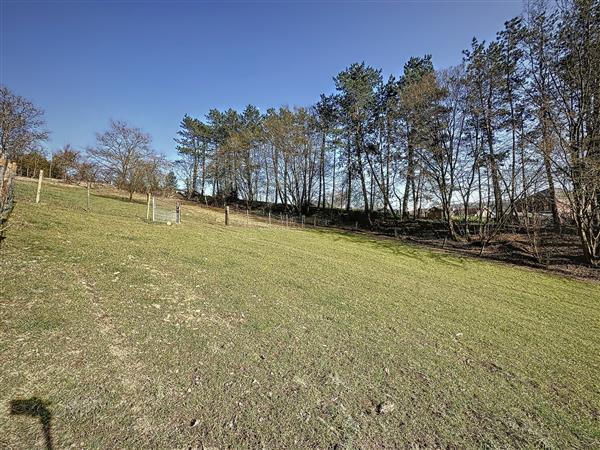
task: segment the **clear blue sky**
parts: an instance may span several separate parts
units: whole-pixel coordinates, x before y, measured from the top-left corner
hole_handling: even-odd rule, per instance
[[[383,69],[384,75],[399,74],[408,57],[432,53],[436,68],[457,64],[461,59],[461,51],[468,47],[473,36],[487,40],[492,39],[505,21],[521,12],[522,1],[280,1],[224,1],[220,2],[182,1],[1,1],[0,82],[19,94],[28,97],[45,110],[51,137],[47,147],[53,150],[69,142],[80,150],[94,143],[95,132],[105,130],[110,118],[125,120],[151,133],[155,149],[174,157],[173,137],[185,112],[201,118],[210,108],[242,108],[250,102],[263,110],[272,106],[313,104],[321,93],[333,91],[332,77],[353,62],[362,62]]]

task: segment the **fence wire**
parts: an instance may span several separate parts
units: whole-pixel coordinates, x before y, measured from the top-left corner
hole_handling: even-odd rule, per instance
[[[332,225],[332,220],[322,218],[315,216],[306,217],[305,215],[301,215],[288,213],[272,213],[262,210],[254,210],[250,211],[245,209],[229,207],[229,224],[239,226],[249,226],[260,227],[277,226],[287,228],[294,228],[298,229],[307,228],[328,227]],[[224,214],[224,209],[219,210]]]
[[[179,202],[175,203],[176,204],[161,201],[152,195],[148,206],[149,216],[149,220],[156,223],[162,223],[181,224],[181,211]]]

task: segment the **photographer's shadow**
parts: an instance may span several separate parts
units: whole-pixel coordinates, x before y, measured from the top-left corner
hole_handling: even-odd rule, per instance
[[[12,400],[10,403],[10,415],[22,415],[34,417],[38,417],[41,425],[45,440],[46,450],[53,450],[51,427],[52,414],[49,408],[49,402],[46,402],[36,397],[33,397],[29,399],[22,399]]]

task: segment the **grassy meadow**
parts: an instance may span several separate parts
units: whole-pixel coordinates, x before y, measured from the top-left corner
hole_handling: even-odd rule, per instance
[[[117,191],[92,189],[91,210],[86,212],[86,190],[81,187],[45,184],[40,204],[34,204],[36,182],[17,181],[17,203],[0,254],[0,449],[58,448],[309,448],[364,449],[395,448],[600,448],[600,285],[523,269],[438,253],[400,243],[327,230],[287,229],[233,216],[233,225],[225,228],[221,212],[193,206],[184,206],[181,226],[146,223],[144,198],[129,202]]]

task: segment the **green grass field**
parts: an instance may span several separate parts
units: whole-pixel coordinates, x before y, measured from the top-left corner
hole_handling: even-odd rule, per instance
[[[288,229],[236,219],[233,226],[224,227],[221,212],[185,206],[182,226],[146,224],[144,201],[128,203],[107,192],[92,191],[92,210],[87,213],[84,188],[45,185],[40,204],[35,204],[35,183],[20,180],[17,185],[17,204],[0,255],[0,448],[45,448],[44,429],[56,448],[440,448],[507,447],[600,448],[600,285],[512,267],[436,253],[394,242],[329,231]]]

